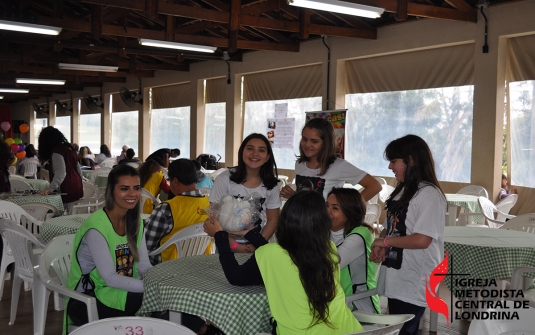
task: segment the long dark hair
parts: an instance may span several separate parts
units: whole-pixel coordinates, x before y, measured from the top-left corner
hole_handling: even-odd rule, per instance
[[[140,201],[138,201],[135,207],[127,211],[125,219],[126,223],[126,232],[129,248],[135,261],[139,261],[139,254],[137,246],[138,234],[144,232],[140,232]],[[113,210],[115,205],[114,190],[119,181],[119,178],[123,176],[135,176],[139,177],[139,174],[137,170],[129,165],[124,164],[122,165],[118,165],[111,170],[108,176],[108,178],[105,195],[105,207],[109,210]]]
[[[28,144],[25,149],[26,153],[26,157],[31,158],[37,156],[37,153],[33,144]]]
[[[39,157],[43,163],[51,158],[53,149],[60,144],[65,144],[68,148],[72,150],[76,153],[74,147],[70,144],[61,131],[56,128],[49,126],[44,128],[39,135],[38,141],[38,145]]]
[[[240,184],[246,181],[246,166],[243,157],[244,150],[249,141],[253,139],[260,139],[265,142],[269,157],[268,161],[262,165],[259,173],[264,186],[269,190],[273,189],[278,183],[278,172],[274,156],[271,145],[267,138],[263,135],[258,133],[252,133],[243,140],[239,148],[238,155],[238,165],[235,169],[235,171],[230,173],[230,180],[238,184]]]
[[[150,159],[143,163],[139,169],[139,171],[141,187],[144,187],[145,185],[153,174],[159,171],[162,166],[154,160]]]
[[[100,153],[104,154],[107,158],[111,157],[111,153],[107,145],[106,144],[102,144],[100,147]]]
[[[436,177],[434,160],[430,149],[426,142],[417,135],[410,134],[394,140],[389,143],[385,149],[384,154],[385,159],[389,161],[396,159],[402,159],[406,167],[403,182],[399,182],[387,201],[385,202],[388,208],[390,203],[403,189],[403,194],[390,211],[395,212],[406,206],[419,190],[419,183],[424,182],[433,185],[444,195]]]
[[[337,268],[338,257],[335,249],[330,241],[330,218],[326,209],[325,201],[322,195],[314,191],[299,191],[289,198],[282,210],[280,217],[276,234],[279,245],[286,250],[299,271],[300,279],[309,301],[309,306],[313,316],[313,320],[310,327],[323,322],[330,327],[328,305],[335,297],[336,293],[335,272]]]
[[[328,194],[328,196],[333,195],[335,196],[342,212],[346,216],[347,220],[344,226],[344,237],[357,227],[364,226],[370,230],[373,234],[373,228],[364,222],[364,220],[366,213],[366,205],[360,193],[356,189],[350,188],[333,188]]]
[[[314,129],[318,131],[319,135],[323,142],[323,147],[317,158],[320,169],[319,175],[324,175],[329,167],[336,159],[334,127],[331,122],[323,118],[315,118],[308,121],[302,129],[302,135],[305,128]],[[299,147],[300,155],[298,158],[298,163],[309,161],[309,158],[305,154],[300,143]]]

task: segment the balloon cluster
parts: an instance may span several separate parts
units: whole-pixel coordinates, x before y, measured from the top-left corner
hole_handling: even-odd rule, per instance
[[[12,165],[16,164],[17,160],[26,157],[26,151],[25,153],[26,146],[22,142],[21,138],[8,138],[4,141],[9,146],[16,157]],[[8,131],[11,127],[10,122],[5,121],[0,124],[0,128],[5,131]],[[29,130],[29,126],[27,124],[23,124],[19,126],[20,133],[25,133]],[[0,139],[3,139],[4,136],[3,133],[0,133]]]

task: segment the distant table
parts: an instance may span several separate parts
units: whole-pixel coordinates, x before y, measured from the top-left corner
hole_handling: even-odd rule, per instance
[[[23,181],[27,183],[31,186],[33,190],[40,191],[47,189],[49,186],[50,185],[48,181],[40,179],[20,179]]]
[[[2,199],[17,204],[32,202],[36,202],[47,203],[55,206],[59,211],[59,215],[63,215],[65,209],[60,195],[48,195],[44,196],[40,195],[26,195],[22,196],[16,196],[9,198]]]
[[[482,212],[479,206],[477,199],[479,197],[475,196],[462,194],[445,194],[448,205],[448,226],[455,226],[457,217],[457,207],[467,208],[471,212],[476,213],[480,213]],[[477,222],[483,219],[483,215],[475,215],[471,217],[473,222]]]
[[[57,236],[71,234],[75,234],[83,223],[87,218],[91,214],[76,214],[74,215],[67,215],[53,218],[45,221],[42,225],[40,231],[40,235],[41,239],[45,244]],[[141,217],[142,219],[146,219],[150,216],[146,214],[142,214]]]
[[[94,180],[94,184],[99,187],[106,187],[108,179],[108,176],[97,175]]]
[[[149,316],[151,312],[168,310],[188,313],[206,318],[216,325],[227,335],[234,335],[255,334],[261,332],[270,332],[271,327],[269,321],[271,315],[264,286],[234,286],[229,284],[223,272],[219,259],[219,254],[186,257],[164,262],[154,267],[144,275],[144,291],[143,303],[137,314],[141,316]],[[243,263],[249,258],[251,254],[235,254],[238,263]],[[177,313],[170,312],[171,320],[177,320],[172,317]]]

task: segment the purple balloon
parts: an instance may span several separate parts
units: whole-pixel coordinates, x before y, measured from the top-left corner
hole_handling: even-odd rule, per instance
[[[23,144],[19,144],[19,151],[17,152],[21,152],[25,150],[26,146]]]

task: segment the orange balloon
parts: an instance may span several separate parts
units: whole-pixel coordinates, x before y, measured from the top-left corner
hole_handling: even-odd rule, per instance
[[[19,127],[19,129],[21,133],[25,133],[29,131],[29,126],[26,124],[21,124]]]
[[[24,151],[20,151],[22,152],[17,152],[16,155],[18,159],[21,159],[25,157],[26,156],[26,152]]]

